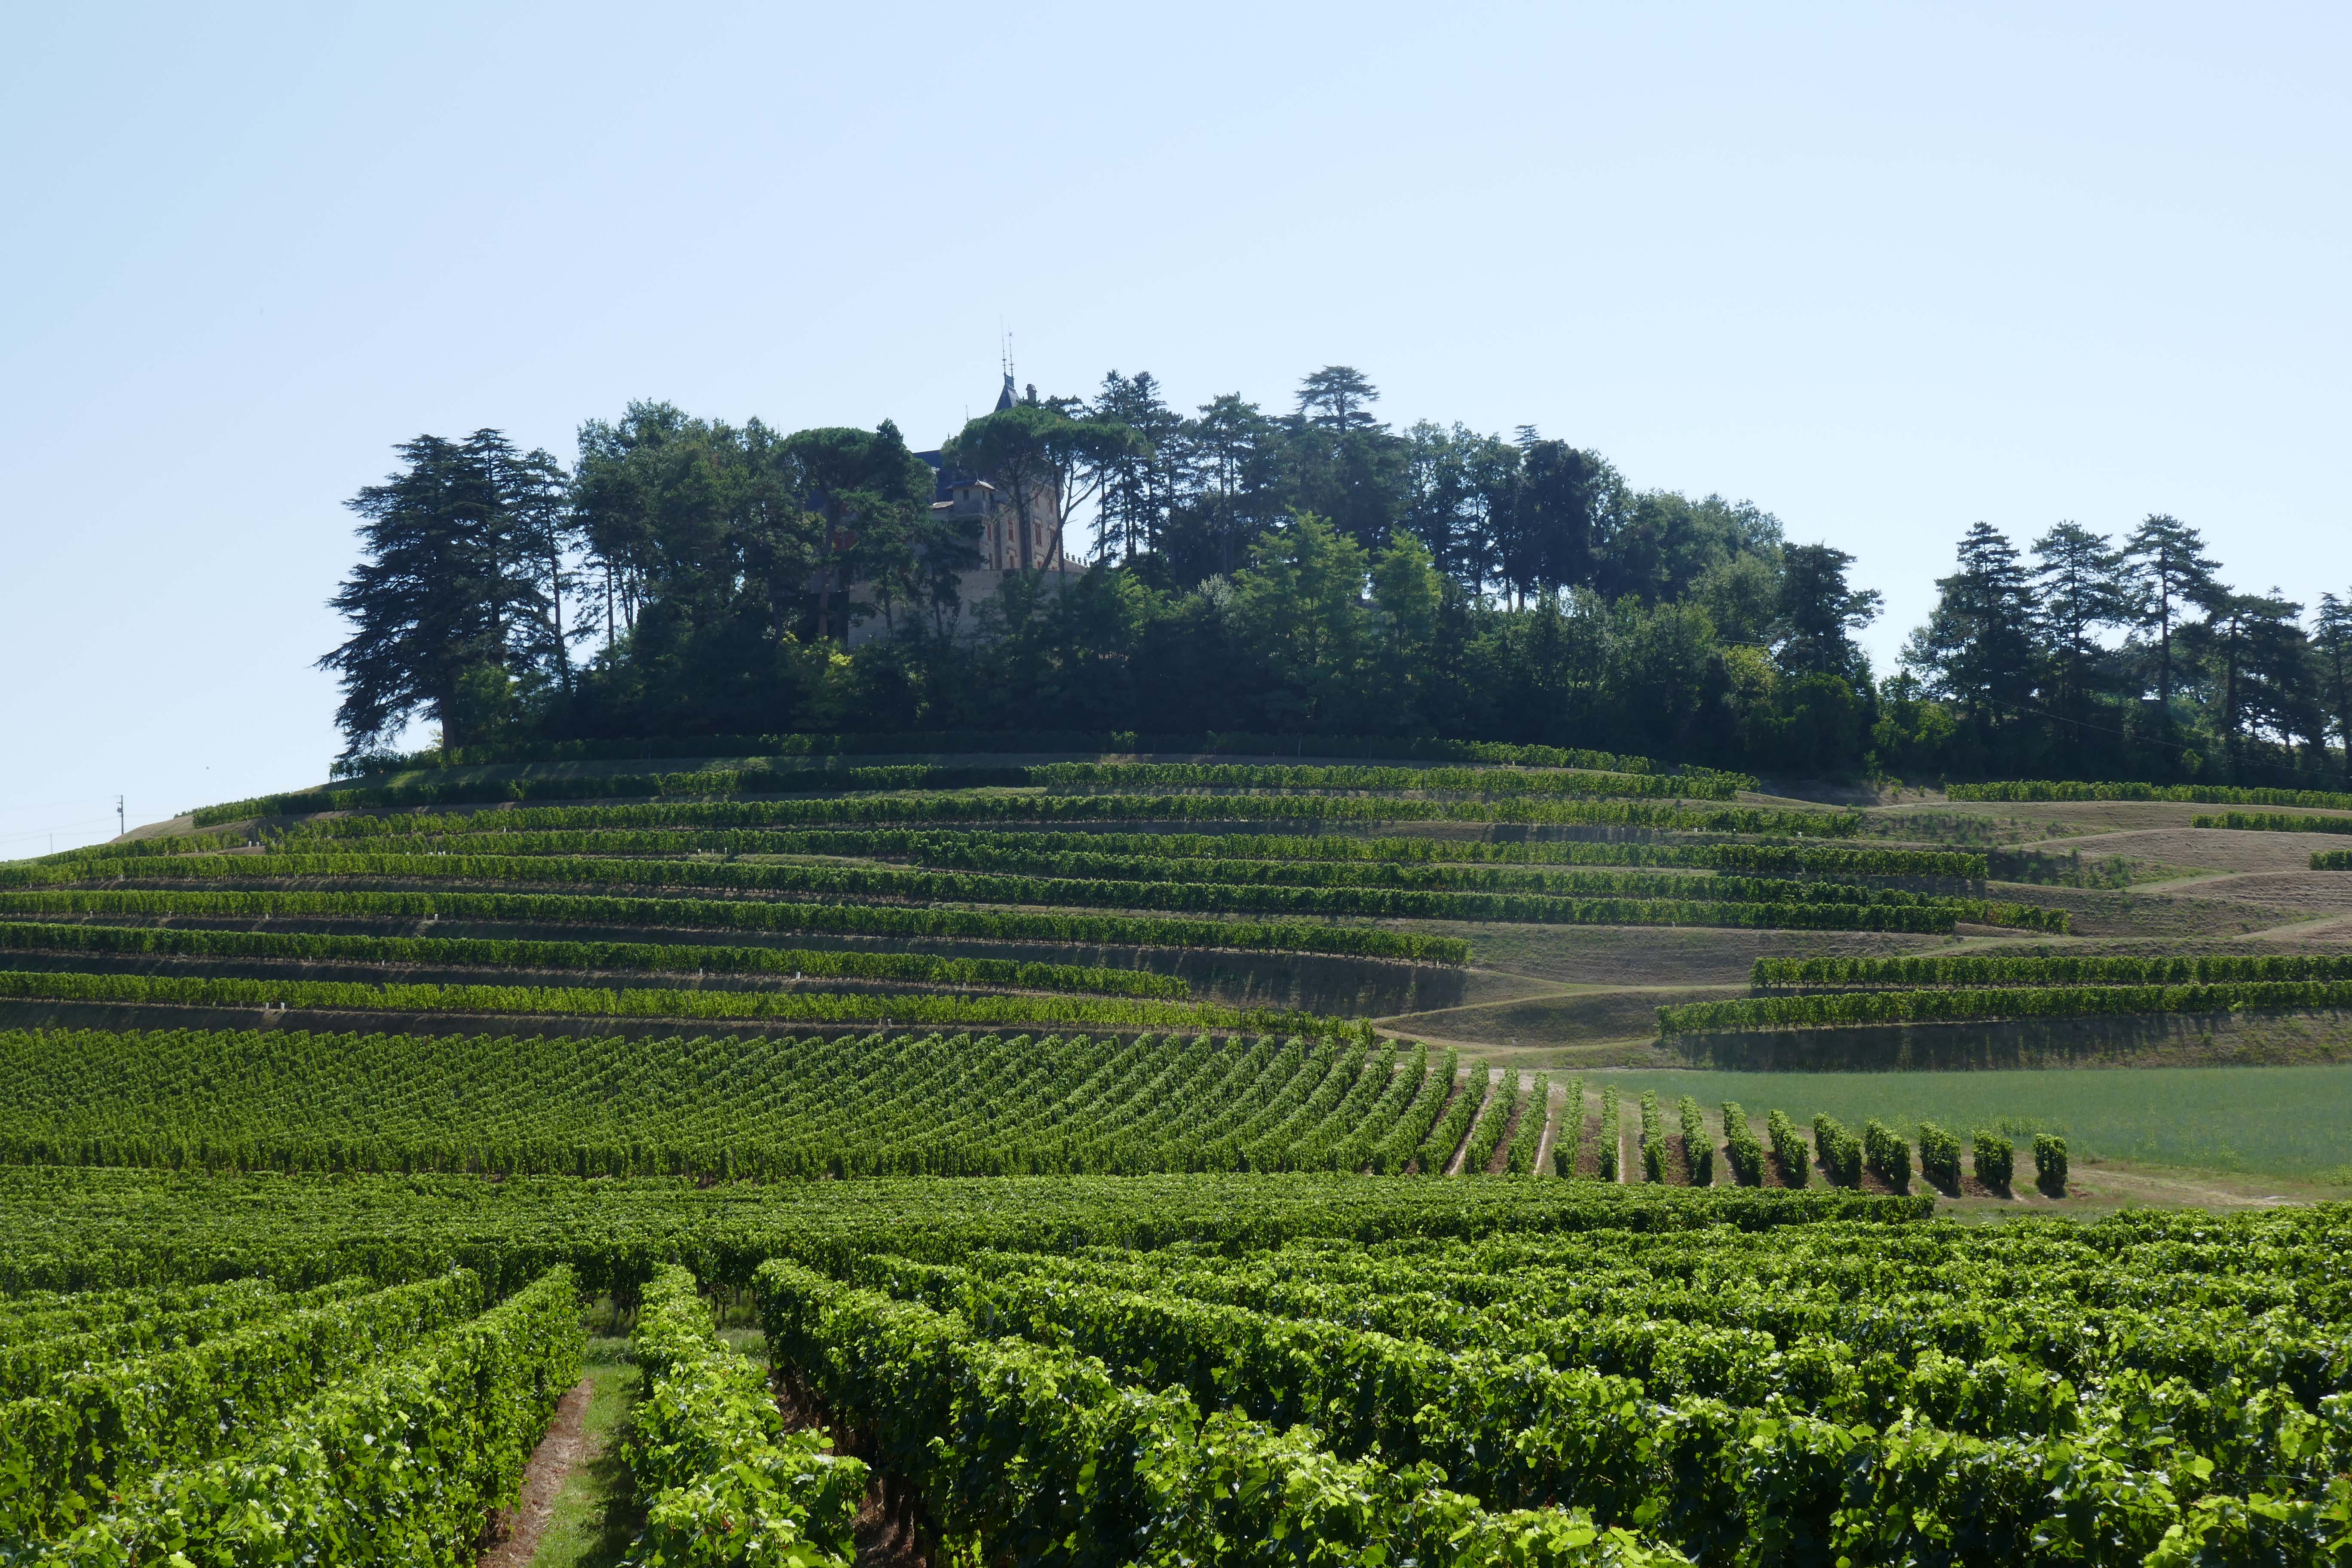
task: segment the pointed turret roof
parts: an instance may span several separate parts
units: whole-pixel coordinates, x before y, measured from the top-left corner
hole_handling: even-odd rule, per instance
[[[1014,378],[1009,367],[1004,373],[1003,385],[995,408],[996,413],[1005,411],[1013,407],[1016,402]]]

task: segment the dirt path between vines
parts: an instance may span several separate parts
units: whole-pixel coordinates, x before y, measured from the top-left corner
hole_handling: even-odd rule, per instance
[[[562,1397],[544,1436],[527,1463],[516,1506],[496,1512],[495,1542],[479,1558],[479,1568],[528,1568],[550,1520],[555,1500],[571,1474],[588,1458],[584,1424],[593,1387],[593,1379],[583,1378]]]

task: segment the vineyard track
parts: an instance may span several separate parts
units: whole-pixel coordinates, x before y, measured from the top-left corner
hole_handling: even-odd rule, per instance
[[[594,1384],[585,1377],[564,1394],[524,1470],[515,1505],[500,1511],[497,1538],[479,1557],[478,1568],[529,1568],[552,1514],[556,1498],[572,1474],[589,1457],[584,1421]]]
[[[1557,1144],[1559,1132],[1568,1123],[1570,1110],[1566,1102],[1567,1088],[1557,1087],[1547,1093],[1544,1112],[1546,1123],[1534,1157],[1533,1171],[1539,1176],[1549,1173],[1553,1170],[1552,1152]],[[1558,1114],[1553,1113],[1554,1094],[1559,1096],[1560,1109]]]

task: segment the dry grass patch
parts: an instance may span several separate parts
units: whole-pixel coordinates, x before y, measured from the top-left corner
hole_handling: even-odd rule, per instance
[[[2086,858],[2118,855],[2179,867],[2231,873],[2308,870],[2311,836],[2222,829],[2165,828],[2104,834],[2069,842],[2066,847],[2080,850]]]

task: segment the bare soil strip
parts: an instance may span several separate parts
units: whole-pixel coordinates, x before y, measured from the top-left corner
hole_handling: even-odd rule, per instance
[[[512,1509],[493,1510],[484,1536],[491,1543],[479,1558],[480,1568],[527,1568],[551,1518],[554,1503],[567,1479],[588,1457],[584,1424],[593,1387],[593,1380],[583,1378],[562,1397],[546,1433],[526,1466],[518,1500]]]

